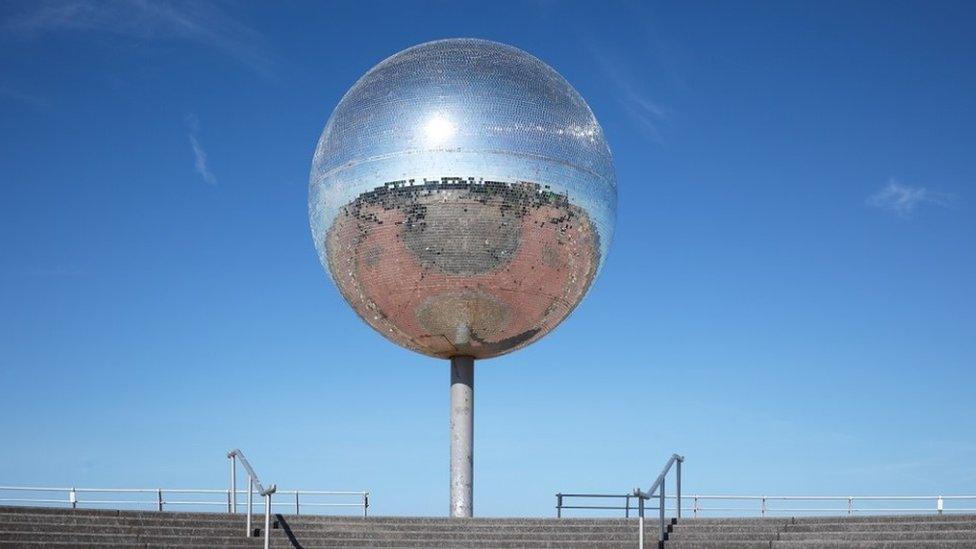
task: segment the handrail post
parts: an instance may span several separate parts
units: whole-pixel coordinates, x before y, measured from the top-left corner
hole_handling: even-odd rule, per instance
[[[638,500],[638,506],[639,518],[638,522],[639,528],[639,549],[644,549],[644,502],[644,498],[643,494],[637,494]]]
[[[69,502],[71,505],[72,509],[76,509],[77,507],[77,494],[76,490],[73,486],[69,492]]]
[[[364,492],[363,495],[363,516],[364,518],[368,516],[369,498],[369,492]]]
[[[676,479],[676,490],[677,508],[676,512],[677,514],[677,518],[681,519],[681,491],[682,465],[683,459],[679,459],[677,462]]]
[[[936,505],[937,512],[940,516],[941,515],[943,514],[944,506],[943,496],[939,495],[937,498]]]
[[[625,497],[625,518],[629,518],[630,503],[630,496],[628,495],[626,496]]]
[[[250,474],[248,477],[248,492],[247,513],[246,526],[247,532],[246,537],[253,537],[252,519],[253,499],[253,492],[254,484],[253,479]]]
[[[231,477],[230,481],[231,489],[229,503],[229,513],[236,513],[236,454],[232,453],[229,457],[231,462],[230,473]]]
[[[557,513],[557,518],[561,518],[562,502],[563,497],[561,493],[557,493],[556,495],[557,501],[556,509]]]
[[[295,494],[295,502],[296,516],[300,515],[299,500],[299,490],[296,489]]]
[[[697,519],[699,508],[699,499],[697,495],[696,494],[693,498],[693,517]]]
[[[157,489],[157,507],[159,512],[163,512],[163,502],[162,491],[161,489]]]
[[[766,515],[767,507],[767,501],[765,496],[764,495],[761,499],[761,516],[765,516]]]
[[[270,525],[271,503],[271,493],[268,493],[265,497],[265,514],[264,529],[265,527],[264,548],[266,549],[270,549]]]
[[[665,527],[665,489],[666,483],[662,481],[660,485],[659,516],[660,521],[659,538],[659,542],[664,542],[666,538]]]
[[[853,497],[848,496],[848,516],[852,516],[853,514]]]

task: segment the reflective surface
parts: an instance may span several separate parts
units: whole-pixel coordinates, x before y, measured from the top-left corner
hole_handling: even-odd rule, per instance
[[[390,57],[365,74],[340,101],[328,122],[316,149],[310,178],[309,213],[313,237],[321,259],[347,301],[367,323],[398,344],[431,356],[446,357],[463,355],[485,358],[509,352],[536,340],[561,322],[581,300],[606,257],[612,235],[616,203],[616,186],[611,157],[598,122],[577,92],[556,71],[519,49],[483,40],[458,39],[424,43]]]

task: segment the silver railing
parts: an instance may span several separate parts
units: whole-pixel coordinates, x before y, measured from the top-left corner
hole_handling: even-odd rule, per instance
[[[866,516],[878,514],[931,514],[976,513],[976,495],[901,495],[881,496],[873,495],[851,496],[755,495],[711,495],[691,494],[683,496],[682,512],[696,518],[702,516],[774,516],[781,515],[800,516],[837,514]],[[632,511],[638,510],[634,494],[557,494],[557,517],[562,516],[562,509],[624,510],[624,517],[630,517]],[[603,500],[612,499],[625,501],[623,505],[562,505],[559,496]],[[676,496],[668,495],[666,511],[677,516]]]
[[[660,474],[646,492],[636,487],[631,494],[604,494],[556,493],[557,503],[556,508],[557,518],[561,518],[563,509],[616,510],[624,510],[626,518],[630,516],[631,504],[631,499],[636,499],[636,509],[638,513],[638,540],[640,549],[644,549],[644,518],[647,507],[644,501],[652,499],[657,500],[657,507],[648,507],[658,511],[659,519],[658,538],[659,544],[666,540],[667,528],[665,515],[667,510],[666,482],[668,474],[672,467],[676,468],[675,482],[676,486],[675,496],[671,497],[676,501],[675,511],[679,519],[681,515],[681,467],[685,457],[674,453],[666,463]],[[614,505],[568,505],[563,502],[567,498],[624,500],[624,506]]]
[[[665,541],[667,536],[665,520],[666,508],[666,478],[672,467],[676,465],[676,487],[677,517],[681,517],[681,469],[684,457],[674,453],[667,462],[657,478],[646,492],[635,488],[632,494],[638,498],[639,526],[639,549],[644,549],[644,524],[645,500],[658,497],[659,525],[658,541],[660,546]]]
[[[701,514],[718,512],[726,514],[753,515],[765,516],[785,513],[794,515],[825,514],[858,515],[912,513],[976,513],[976,495],[940,495],[844,496],[762,495],[688,495],[685,501],[691,501],[691,508],[686,508],[695,518]],[[796,506],[794,502],[801,502],[803,506]],[[708,505],[711,501],[720,505]]]
[[[270,549],[270,534],[271,496],[277,491],[277,487],[274,483],[269,488],[264,488],[252,467],[240,449],[234,449],[228,453],[227,457],[230,461],[230,494],[237,494],[236,484],[237,480],[236,464],[239,460],[248,474],[246,533],[246,537],[253,537],[254,533],[252,528],[253,494],[255,487],[261,496],[265,498],[264,513],[264,549]],[[236,513],[236,495],[231,500],[231,513]]]
[[[233,497],[230,489],[113,488],[40,487],[20,486],[0,486],[0,504],[64,506],[75,508],[104,508],[110,506],[115,509],[152,510],[158,511],[171,510],[231,512],[234,496],[239,501],[248,492],[239,488]],[[278,497],[272,502],[272,513],[287,513],[304,514],[325,508],[337,508],[346,509],[359,508],[365,517],[369,503],[369,491],[279,490],[275,491]],[[253,505],[263,509],[264,501],[260,500]]]

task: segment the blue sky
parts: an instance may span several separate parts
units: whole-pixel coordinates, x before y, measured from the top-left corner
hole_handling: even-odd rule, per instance
[[[241,446],[266,478],[286,488],[371,490],[377,514],[446,514],[448,506],[448,364],[398,349],[363,324],[342,300],[317,261],[306,219],[307,174],[317,138],[338,98],[363,72],[397,50],[432,39],[469,35],[506,42],[538,56],[564,75],[588,101],[605,129],[618,172],[620,202],[613,250],[587,299],[562,326],[535,345],[477,368],[476,515],[549,515],[556,490],[629,490],[649,482],[672,451],[686,454],[685,493],[925,494],[976,493],[976,162],[976,39],[972,4],[940,2],[693,3],[469,2],[170,3],[70,1],[5,3],[0,10],[0,119],[2,123],[0,225],[0,484],[105,486],[224,487],[227,449]]]

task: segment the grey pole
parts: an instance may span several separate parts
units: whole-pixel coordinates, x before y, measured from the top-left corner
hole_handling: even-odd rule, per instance
[[[676,462],[677,469],[676,482],[676,490],[677,508],[676,512],[677,514],[677,518],[681,519],[681,475],[682,459]]]
[[[450,513],[451,517],[471,517],[473,512],[473,431],[474,395],[474,358],[467,356],[451,357],[451,387],[450,391],[451,405],[451,492]]]
[[[254,482],[253,478],[249,473],[248,478],[248,500],[247,504],[246,535],[247,538],[253,537],[252,519],[253,505],[253,496]]]
[[[236,513],[236,455],[230,455],[231,465],[230,473],[231,477],[231,486],[228,513]]]
[[[264,549],[270,549],[270,532],[271,524],[270,520],[271,510],[271,493],[268,493],[265,497],[265,508],[264,531]]]

